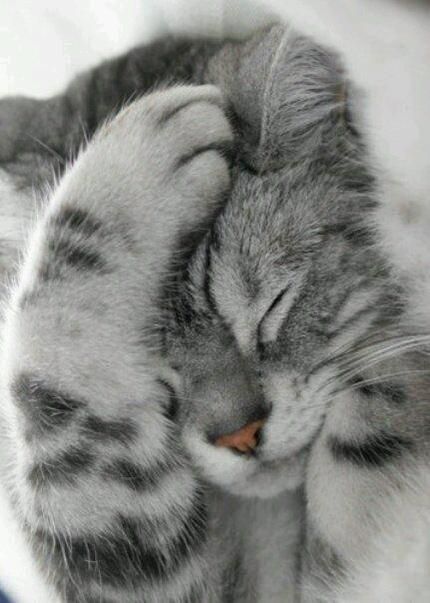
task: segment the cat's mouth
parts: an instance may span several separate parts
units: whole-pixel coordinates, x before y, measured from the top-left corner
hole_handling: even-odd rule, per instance
[[[241,480],[240,478],[234,483],[230,484],[228,488],[231,493],[249,497],[266,498],[271,498],[287,490],[295,490],[302,485],[304,479],[306,462],[307,462],[309,448],[305,448],[295,455],[274,460],[265,460],[262,455],[248,455],[252,457],[250,471],[244,471]],[[248,460],[245,457],[244,462]]]
[[[270,470],[286,464],[293,464],[304,456],[309,452],[310,445],[306,445],[291,454],[279,457],[269,458],[264,449],[264,427],[268,417],[264,417],[251,421],[235,431],[217,437],[211,441],[211,444],[218,448],[224,449],[232,453],[236,456],[242,457],[246,459],[251,457],[257,461],[260,468]]]
[[[218,436],[214,439],[202,438],[202,433],[191,426],[184,435],[187,447],[197,467],[201,469],[202,475],[209,482],[233,494],[246,497],[269,498],[276,496],[286,490],[295,490],[303,483],[309,447],[307,446],[293,454],[285,455],[279,450],[280,454],[277,458],[266,450],[267,441],[265,433],[266,419],[260,419],[252,421],[233,432]]]

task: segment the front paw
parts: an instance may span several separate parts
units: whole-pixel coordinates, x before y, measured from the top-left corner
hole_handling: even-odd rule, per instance
[[[96,137],[95,148],[103,147],[103,152],[98,154],[104,165],[100,167],[106,172],[107,165],[110,173],[106,174],[107,181],[115,180],[113,190],[121,183],[127,183],[128,196],[138,186],[148,220],[148,212],[153,212],[152,223],[160,219],[164,224],[167,217],[184,218],[184,226],[207,216],[209,210],[223,199],[230,183],[229,161],[233,144],[233,133],[224,111],[224,102],[219,90],[213,86],[181,86],[154,92],[133,103],[102,129]]]
[[[225,115],[223,99],[219,90],[213,86],[191,86],[175,88],[154,94],[147,98],[147,103],[150,108],[147,114],[147,121],[151,122],[155,155],[166,176],[172,184],[197,197],[203,195],[216,196],[225,191],[229,183],[228,164],[233,146],[233,136],[231,127]]]

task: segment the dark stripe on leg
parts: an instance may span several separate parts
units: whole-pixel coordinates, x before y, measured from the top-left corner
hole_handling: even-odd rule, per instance
[[[61,239],[59,240],[50,241],[49,246],[50,251],[54,254],[54,262],[67,265],[81,271],[102,272],[106,272],[106,262],[97,251],[93,249],[89,249],[81,244],[79,245],[72,242]]]
[[[199,494],[194,501],[191,511],[181,519],[181,527],[177,535],[167,542],[163,547],[159,547],[149,540],[145,531],[145,523],[137,519],[119,516],[116,523],[108,527],[105,533],[100,535],[88,534],[87,537],[69,538],[63,534],[47,532],[40,530],[35,534],[36,542],[43,551],[43,557],[48,567],[56,566],[63,575],[70,575],[73,580],[76,576],[80,584],[94,582],[115,588],[129,589],[143,586],[147,584],[160,583],[171,578],[206,541],[207,518],[205,505]]]
[[[78,476],[87,471],[93,466],[95,459],[94,453],[90,451],[89,447],[73,446],[54,457],[39,462],[33,465],[28,474],[28,480],[33,487],[38,490],[55,485],[69,485],[73,484]]]
[[[396,435],[382,432],[369,436],[361,442],[351,442],[343,441],[334,436],[330,436],[328,440],[328,446],[335,460],[339,462],[348,462],[360,467],[379,467],[386,463],[398,459],[403,453],[412,449],[412,442],[409,440]]]
[[[67,395],[52,389],[39,378],[31,375],[21,374],[14,382],[11,388],[12,395],[14,400],[30,421],[32,425],[37,431],[54,429],[68,424],[78,410],[85,406],[84,402],[75,399]]]
[[[138,436],[138,430],[136,425],[132,420],[127,418],[112,420],[103,419],[94,415],[88,416],[83,424],[83,434],[99,442],[117,442],[125,445],[132,444]]]
[[[54,225],[61,228],[67,228],[71,230],[76,231],[88,237],[93,235],[101,229],[102,225],[100,221],[92,216],[89,212],[81,208],[69,206],[63,206],[53,220]]]
[[[173,458],[167,458],[147,468],[142,467],[138,464],[126,459],[116,459],[104,465],[102,469],[103,477],[121,483],[127,487],[138,492],[146,490],[155,487],[163,476],[174,471],[174,469],[179,467],[179,462]]]

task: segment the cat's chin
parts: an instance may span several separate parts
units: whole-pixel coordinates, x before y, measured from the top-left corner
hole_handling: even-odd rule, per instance
[[[265,463],[257,462],[257,466],[252,474],[243,478],[239,477],[227,487],[228,491],[236,496],[240,496],[266,499],[275,497],[285,491],[292,491],[297,489],[303,484],[305,475],[305,461],[307,455],[303,453],[291,458],[282,460],[277,462]]]
[[[225,448],[218,448],[202,440],[197,432],[191,431],[186,434],[185,440],[187,448],[192,458],[205,480],[236,496],[260,498],[265,499],[275,497],[287,490],[295,490],[303,484],[308,450],[303,451],[292,457],[276,460],[266,461],[261,457],[238,455]]]

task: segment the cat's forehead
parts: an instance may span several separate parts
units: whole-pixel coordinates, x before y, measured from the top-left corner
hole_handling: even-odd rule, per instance
[[[294,173],[290,170],[262,177],[242,173],[235,182],[228,205],[214,226],[215,235],[208,246],[211,293],[222,315],[239,338],[245,333],[254,333],[261,318],[281,291],[289,286],[292,294],[299,289],[312,271],[318,282],[318,290],[324,290],[324,282],[319,282],[319,275],[336,272],[343,261],[345,270],[360,253],[351,247],[351,242],[336,231],[337,227],[356,222],[357,198],[342,187],[333,176],[317,178],[303,166]]]
[[[288,283],[292,285],[297,284],[309,267],[313,247],[319,243],[317,222],[310,205],[295,205],[291,199],[289,204],[286,198],[289,183],[280,181],[278,176],[261,178],[241,173],[236,181],[227,207],[214,226],[206,254],[210,256],[210,266],[206,263],[205,267],[210,271],[210,292],[220,313],[239,339],[246,333],[255,332],[259,319],[278,291]]]
[[[226,277],[233,269],[237,279],[248,285],[251,294],[256,294],[255,289],[266,288],[272,282],[301,270],[311,259],[312,253],[321,243],[321,232],[324,227],[336,219],[337,212],[331,206],[337,203],[338,192],[329,183],[325,188],[323,182],[312,182],[312,176],[307,177],[305,173],[299,181],[297,175],[286,173],[261,177],[244,174],[239,174],[232,191],[230,201],[214,227],[216,234],[216,244],[212,245],[212,271]]]

